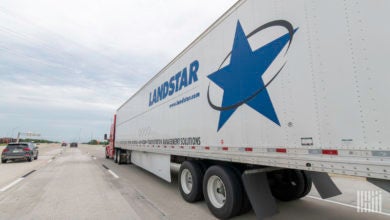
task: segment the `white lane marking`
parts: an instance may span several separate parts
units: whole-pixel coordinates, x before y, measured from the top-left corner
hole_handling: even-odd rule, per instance
[[[23,179],[22,177],[14,181],[8,185],[2,188],[0,191],[3,192],[7,190],[18,183],[24,179],[24,177]]]
[[[98,158],[94,157],[92,158],[95,160]]]
[[[357,206],[343,203],[339,202],[326,199],[318,198],[320,197],[310,196],[306,196],[306,197],[314,199],[321,201],[327,202],[340,205],[352,208],[357,209]],[[372,212],[375,213],[380,214],[388,216],[390,216],[390,213],[380,212]]]
[[[53,162],[52,161],[52,159],[50,159],[47,163]]]
[[[109,170],[107,171],[116,178],[118,178],[120,177],[113,172],[114,171]]]

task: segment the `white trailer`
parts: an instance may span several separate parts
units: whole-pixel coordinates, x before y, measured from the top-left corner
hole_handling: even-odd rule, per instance
[[[274,198],[286,201],[298,199],[310,192],[312,181],[322,197],[326,198],[341,194],[327,173],[366,177],[374,183],[388,190],[390,175],[390,101],[388,90],[390,79],[389,59],[390,55],[390,27],[384,22],[390,20],[390,2],[385,0],[372,1],[366,0],[325,1],[287,0],[274,1],[266,0],[240,0],[117,110],[115,130],[115,161],[121,163],[129,161],[171,182],[170,163],[181,163],[179,175],[179,189],[184,199],[189,202],[205,199],[210,210],[217,218],[229,218],[244,212],[252,206],[256,214],[260,218],[274,214],[277,209]]]

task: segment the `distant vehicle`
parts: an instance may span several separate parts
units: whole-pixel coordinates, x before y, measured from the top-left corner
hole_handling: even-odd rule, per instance
[[[5,163],[9,160],[13,160],[22,159],[26,160],[30,162],[34,160],[38,159],[38,153],[39,155],[38,147],[33,143],[9,143],[3,151],[1,157],[1,163]]]
[[[72,142],[70,145],[70,147],[78,147],[78,144],[76,142]]]
[[[64,141],[61,145],[62,147],[66,147],[67,145],[66,141],[65,143]]]

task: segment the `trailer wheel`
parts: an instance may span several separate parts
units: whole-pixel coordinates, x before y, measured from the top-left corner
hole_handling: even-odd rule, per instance
[[[303,197],[309,193],[311,188],[311,184],[312,184],[310,176],[305,174],[303,171],[297,170],[281,170],[268,173],[268,177],[270,180],[270,185],[273,196],[277,199],[283,201],[290,201],[298,199]]]
[[[120,165],[124,162],[121,160],[121,149],[118,149],[117,152],[117,161],[118,165]]]
[[[117,163],[118,163],[118,149],[114,149],[114,162]]]
[[[209,167],[206,173],[203,182],[203,192],[207,205],[209,209],[217,218],[224,219],[230,218],[236,215],[240,212],[242,204],[242,193],[243,193],[240,181],[236,176],[234,172],[231,168],[217,165]]]
[[[239,215],[244,214],[248,212],[252,209],[252,207],[246,192],[243,185],[242,181],[239,181],[239,185],[241,186],[242,190],[242,197],[241,208],[238,214]],[[231,168],[235,171],[236,176],[238,180],[241,180],[241,176],[243,172],[243,171],[240,170],[234,167]]]
[[[207,162],[203,160],[200,160],[196,161],[199,165],[201,167],[203,175],[205,173],[209,166]]]
[[[303,192],[299,198],[305,197],[311,190],[312,186],[312,180],[310,174],[305,171],[301,171],[304,177],[305,183],[304,187],[305,187],[304,191]]]
[[[194,161],[184,161],[180,167],[179,174],[179,190],[184,200],[191,203],[202,200],[203,199],[202,184],[204,173],[203,169],[200,164]]]

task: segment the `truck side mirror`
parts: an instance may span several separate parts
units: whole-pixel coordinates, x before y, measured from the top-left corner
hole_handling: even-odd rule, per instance
[[[104,140],[107,140],[107,134],[104,134]]]

